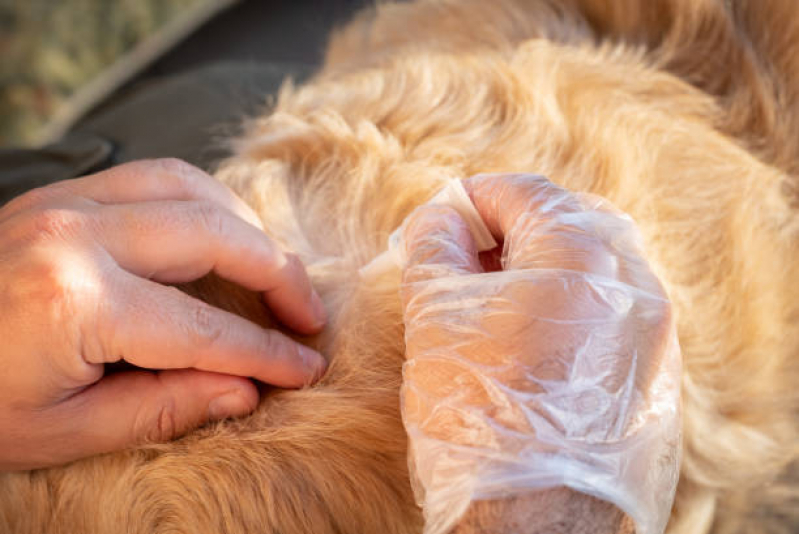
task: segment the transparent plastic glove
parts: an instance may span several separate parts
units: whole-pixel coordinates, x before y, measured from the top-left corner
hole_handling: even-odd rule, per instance
[[[668,520],[678,477],[681,448],[680,393],[680,355],[667,295],[643,258],[634,222],[597,197],[567,192],[537,175],[481,175],[463,182],[484,222],[503,247],[500,262],[497,251],[479,254],[466,222],[455,210],[439,204],[419,207],[406,221],[401,234],[406,258],[402,284],[407,360],[403,368],[402,412],[409,439],[409,453],[414,489],[426,519],[425,534],[445,533],[457,522],[472,501],[512,497],[532,490],[564,486],[615,504],[634,520],[638,534],[661,534]]]

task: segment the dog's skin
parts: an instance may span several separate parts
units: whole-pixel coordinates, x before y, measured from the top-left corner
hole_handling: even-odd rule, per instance
[[[214,533],[418,533],[423,523],[409,484],[398,396],[403,350],[398,271],[361,279],[357,270],[385,248],[387,235],[449,178],[488,172],[531,172],[545,175],[563,187],[603,195],[639,223],[649,259],[674,302],[683,357],[684,457],[669,533],[795,532],[798,527],[797,477],[791,478],[789,465],[797,457],[799,380],[799,217],[799,9],[794,0],[434,0],[377,7],[333,37],[324,69],[307,86],[283,88],[272,113],[251,121],[235,152],[216,174],[258,211],[270,233],[304,259],[333,319],[324,333],[308,341],[333,359],[328,374],[316,387],[298,391],[269,391],[253,416],[204,428],[175,442],[85,460],[59,469],[0,475],[0,532],[27,533]],[[629,530],[629,522],[610,505],[553,489],[553,506],[525,507],[526,519],[510,524],[518,498],[475,506],[458,528],[463,532],[538,532],[536,509],[580,520],[567,525],[554,518],[550,532],[604,533]],[[265,325],[271,323],[257,297],[209,277],[186,290]]]

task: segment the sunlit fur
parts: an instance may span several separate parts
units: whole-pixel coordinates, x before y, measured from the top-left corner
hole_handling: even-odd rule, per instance
[[[324,334],[310,341],[333,359],[329,373],[318,386],[300,391],[270,391],[253,417],[204,428],[176,442],[88,460],[58,469],[0,476],[0,532],[167,533],[419,533],[422,521],[409,486],[398,396],[404,343],[396,271],[374,279],[360,279],[357,270],[385,248],[387,235],[446,179],[486,172],[519,171],[539,173],[568,188],[601,194],[636,218],[645,239],[647,254],[675,305],[684,360],[684,460],[669,533],[794,532],[799,528],[798,474],[787,467],[797,454],[799,389],[799,218],[799,9],[794,0],[437,0],[371,9],[333,37],[322,72],[303,87],[284,86],[271,112],[249,122],[232,158],[217,173],[258,211],[270,233],[301,255],[323,296],[333,321]],[[212,279],[191,287],[193,293],[267,324],[258,299]]]

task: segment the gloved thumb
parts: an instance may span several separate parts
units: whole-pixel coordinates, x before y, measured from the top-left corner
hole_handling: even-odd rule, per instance
[[[455,209],[442,205],[423,205],[415,210],[406,221],[402,230],[402,246],[404,246],[406,261],[403,273],[403,285],[406,286],[429,280],[467,274],[479,273],[483,271],[479,261],[477,247],[466,222]]]
[[[134,371],[107,376],[59,407],[71,412],[68,419],[72,434],[80,437],[69,452],[76,458],[121,449],[145,442],[161,442],[171,440],[209,421],[245,415],[255,409],[260,398],[254,383],[245,378],[191,369],[154,372]]]

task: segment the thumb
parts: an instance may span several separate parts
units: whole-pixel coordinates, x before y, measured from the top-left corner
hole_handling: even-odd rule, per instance
[[[156,372],[138,371],[124,372],[106,377],[68,401],[76,412],[69,422],[72,427],[71,433],[76,436],[73,449],[76,458],[118,450],[143,442],[161,442],[171,440],[209,421],[245,415],[253,411],[258,404],[259,396],[255,385],[245,378],[191,369],[181,369]]]
[[[405,286],[429,280],[453,276],[478,273],[482,272],[476,244],[467,224],[454,208],[441,205],[426,205],[418,208],[409,216],[403,227],[402,238],[407,260],[403,272],[403,285]]]

